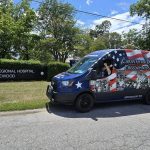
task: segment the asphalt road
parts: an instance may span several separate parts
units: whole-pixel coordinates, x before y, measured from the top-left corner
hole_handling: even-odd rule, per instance
[[[97,106],[90,112],[82,114],[75,111],[72,107],[68,106],[54,106],[50,107],[49,113],[46,109],[42,109],[30,111],[25,111],[9,113],[0,113],[0,150],[77,150],[75,149],[84,150],[150,150],[150,107],[142,104],[138,102],[126,102],[122,103],[118,102],[120,103],[102,104]]]

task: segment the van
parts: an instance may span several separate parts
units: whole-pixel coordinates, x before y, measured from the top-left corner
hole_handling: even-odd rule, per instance
[[[115,49],[109,49],[107,50],[101,50],[93,52],[87,55],[80,60],[73,66],[67,71],[59,74],[53,77],[50,84],[47,88],[47,95],[51,102],[55,103],[70,104],[74,105],[78,111],[82,112],[86,112],[92,109],[94,103],[101,102],[107,102],[138,99],[143,100],[146,104],[150,104],[150,51],[123,49],[125,50]]]

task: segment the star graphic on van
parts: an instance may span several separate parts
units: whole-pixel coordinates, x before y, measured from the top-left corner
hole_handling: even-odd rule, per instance
[[[78,81],[77,85],[76,83],[77,88],[82,88],[81,85],[83,84]]]

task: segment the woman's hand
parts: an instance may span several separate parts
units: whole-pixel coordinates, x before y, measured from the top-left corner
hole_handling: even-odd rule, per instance
[[[106,64],[108,63],[104,63],[104,65],[106,68],[108,75],[112,74],[111,73],[110,67]]]
[[[107,63],[104,63],[104,66],[107,67],[108,67]]]

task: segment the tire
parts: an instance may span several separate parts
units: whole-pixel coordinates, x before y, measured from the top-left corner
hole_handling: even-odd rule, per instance
[[[150,90],[149,92],[147,92],[146,96],[145,94],[144,102],[145,104],[150,105]]]
[[[76,106],[77,111],[82,112],[82,113],[87,112],[91,110],[94,104],[94,99],[90,94],[86,93],[84,94],[82,94],[78,96],[75,103],[75,108]]]

